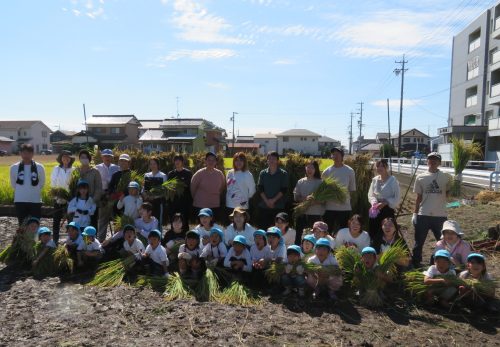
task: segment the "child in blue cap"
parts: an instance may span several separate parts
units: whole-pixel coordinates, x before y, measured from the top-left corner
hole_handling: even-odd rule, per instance
[[[285,270],[281,277],[281,283],[285,289],[281,295],[285,296],[289,295],[293,290],[297,290],[299,297],[304,297],[304,287],[306,283],[303,263],[301,261],[303,257],[303,254],[300,247],[296,245],[292,245],[287,247],[287,257],[286,261]]]
[[[238,235],[234,237],[231,248],[228,252],[225,258],[224,263],[224,267],[228,268],[235,272],[252,272],[252,263],[250,253],[247,248],[247,243],[246,238],[242,235]]]
[[[194,230],[186,232],[185,243],[179,247],[178,257],[179,273],[183,276],[187,276],[191,275],[196,278],[200,275],[201,267],[202,264],[200,258],[201,253],[202,249],[200,247],[200,236],[198,232]]]
[[[197,225],[194,229],[199,235],[201,239],[202,244],[202,248],[209,243],[209,238],[210,232],[212,228],[216,228],[224,231],[223,227],[215,223],[215,218],[212,209],[208,208],[202,208],[198,214],[199,225]]]
[[[84,242],[79,245],[77,249],[77,257],[78,261],[77,264],[79,267],[88,266],[92,267],[97,265],[99,261],[102,257],[104,253],[104,251],[100,243],[96,238],[96,229],[91,226],[86,226],[82,234]]]
[[[40,248],[38,253],[32,263],[33,268],[35,268],[45,256],[56,248],[56,245],[52,238],[52,232],[49,228],[45,227],[41,227],[37,232],[40,244]]]
[[[167,254],[165,248],[161,244],[161,234],[159,230],[155,229],[150,232],[148,236],[148,241],[149,243],[145,251],[141,254],[143,259],[149,267],[149,271],[151,275],[161,276],[168,277],[168,270],[169,262]]]
[[[217,228],[213,227],[210,232],[209,239],[209,243],[205,245],[201,253],[200,257],[204,259],[207,266],[212,267],[219,265],[220,267],[223,263],[224,259],[227,254],[227,249],[224,243],[224,234],[222,230]]]
[[[77,222],[82,230],[83,229],[91,224],[91,217],[93,216],[96,210],[96,205],[93,199],[89,194],[89,185],[87,181],[83,179],[79,179],[77,183],[77,189],[76,196],[69,202],[67,210],[67,214],[73,214],[73,221]]]
[[[430,266],[424,273],[424,284],[427,285],[438,284],[443,285],[442,288],[429,289],[427,292],[427,303],[432,304],[437,297],[440,305],[446,308],[449,308],[451,298],[456,294],[457,290],[452,283],[443,276],[457,276],[451,265],[451,254],[446,250],[437,250],[434,255],[434,260],[435,264]]]
[[[313,290],[313,298],[317,298],[323,288],[327,289],[330,300],[337,300],[336,291],[338,291],[342,285],[342,276],[330,274],[326,272],[320,272],[318,273],[308,273],[306,277],[306,281]],[[319,265],[323,267],[338,267],[338,263],[332,252],[330,240],[326,238],[321,238],[316,241],[315,248],[315,255],[309,258],[307,262],[312,264]]]
[[[279,263],[284,262],[287,256],[286,253],[286,248],[285,243],[283,239],[282,234],[280,229],[276,227],[272,227],[267,230],[266,234],[268,242],[270,247],[271,253],[271,261]]]
[[[267,239],[266,232],[260,229],[253,232],[254,244],[250,248],[250,253],[254,270],[263,270],[266,266],[267,263],[271,260],[272,256],[270,247],[267,243]]]
[[[484,295],[476,295],[469,286],[459,286],[459,294],[462,301],[468,306],[478,309],[486,309],[493,312],[498,312],[498,302],[495,298],[495,285],[493,285],[482,293]],[[487,271],[485,258],[482,254],[476,253],[470,253],[467,258],[467,269],[461,272],[459,276],[462,279],[466,280],[485,281],[483,282],[489,281],[493,284],[493,278]]]
[[[77,249],[80,245],[84,243],[83,237],[81,236],[79,223],[73,221],[66,225],[67,238],[64,243],[72,259],[76,262],[77,260]]]
[[[301,245],[301,249],[304,256],[305,261],[306,261],[311,257],[314,255],[314,247],[316,243],[316,239],[313,234],[308,234],[303,237]]]
[[[123,208],[123,214],[130,217],[135,220],[139,217],[139,211],[143,202],[143,201],[140,195],[140,187],[139,182],[131,181],[128,186],[128,196],[122,196],[117,203],[117,207],[119,210]]]

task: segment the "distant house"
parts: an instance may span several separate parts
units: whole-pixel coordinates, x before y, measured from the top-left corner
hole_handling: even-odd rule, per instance
[[[61,150],[66,149],[71,149],[73,146],[72,140],[73,136],[77,133],[76,131],[58,130],[57,130],[50,135],[50,142],[54,153],[60,153]]]
[[[167,118],[157,124],[158,121],[150,120],[145,121],[141,130],[142,134],[138,140],[146,151],[167,151],[188,152],[190,153],[209,150],[217,152],[225,149],[225,130],[202,118]]]
[[[137,118],[133,115],[93,115],[87,122],[87,128],[88,134],[95,138],[100,146],[104,146],[113,147],[117,146],[120,148],[135,147],[139,141],[139,127],[141,124]]]
[[[428,153],[430,146],[430,137],[424,133],[415,128],[411,129],[402,131],[401,136],[402,145],[401,147],[402,151],[414,151],[418,149],[421,152]],[[391,136],[391,143],[397,152],[398,146],[398,142],[399,132]]]
[[[377,133],[375,139],[377,144],[378,143],[383,144],[388,143],[390,142],[389,133],[382,132],[378,132],[380,133]]]
[[[339,147],[341,146],[341,142],[327,136],[323,136],[318,139],[319,150],[322,154],[327,153],[333,148],[335,147]]]
[[[234,145],[234,152],[233,149],[233,144],[232,142],[228,142],[227,146],[228,148],[229,154],[240,152],[256,154],[260,153],[259,152],[260,145],[259,143],[235,142]]]
[[[354,152],[358,152],[360,149],[369,144],[376,143],[377,143],[377,140],[375,139],[365,139],[362,135],[361,138],[360,138],[352,143],[352,151]]]
[[[8,154],[11,154],[12,152],[12,145],[15,140],[2,136],[0,136],[0,151],[4,151]]]
[[[138,121],[142,124],[139,127],[139,137],[140,137],[148,130],[156,130],[160,129],[160,124],[162,123],[163,119],[141,119]]]
[[[276,134],[278,141],[278,154],[285,154],[290,151],[304,154],[317,155],[319,154],[319,147],[318,140],[322,136],[306,129],[291,129],[280,133]]]
[[[79,132],[78,132],[72,136],[72,145],[77,148],[80,147],[87,145],[94,145],[99,144],[99,141],[97,137],[96,137],[91,133],[84,130]],[[111,145],[109,146],[106,147],[115,147]]]
[[[276,134],[266,133],[263,134],[255,134],[254,137],[254,143],[258,144],[260,145],[259,149],[259,153],[262,154],[266,154],[271,151],[277,151],[278,149],[278,140]]]
[[[238,143],[254,143],[254,136],[238,136],[235,138],[235,142]],[[231,140],[230,138],[228,142],[230,142],[232,141],[232,137]]]
[[[4,121],[0,121],[0,135],[8,139],[14,140],[10,145],[10,149],[9,153],[16,153],[18,150],[20,145],[27,143],[32,144],[36,153],[38,154],[43,150],[51,149],[50,140],[51,129],[41,121],[37,120],[27,121],[8,120]]]
[[[381,150],[381,146],[384,144],[378,143],[371,143],[365,145],[358,150],[357,153],[364,154],[370,154],[374,157],[380,157]]]

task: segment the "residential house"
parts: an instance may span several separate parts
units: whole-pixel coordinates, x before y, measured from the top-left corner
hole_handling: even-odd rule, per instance
[[[4,151],[8,154],[11,154],[12,152],[12,145],[15,141],[15,140],[2,136],[0,136],[0,151]]]
[[[171,150],[179,152],[187,152],[186,147],[181,146],[173,148],[171,148],[167,142],[168,138],[165,135],[164,131],[161,129],[149,129],[140,136],[139,141],[142,146],[142,150],[147,153],[167,151]]]
[[[72,140],[73,136],[78,133],[76,131],[58,130],[57,130],[50,135],[50,142],[54,153],[60,153],[61,150],[65,149],[69,149],[71,150],[73,146]]]
[[[33,145],[35,153],[38,154],[43,150],[51,149],[50,140],[51,129],[41,121],[37,120],[25,121],[8,120],[4,121],[0,121],[0,135],[15,141],[11,143],[10,153],[17,153],[20,145],[28,143]]]
[[[135,147],[139,144],[139,128],[141,125],[140,121],[133,115],[93,115],[87,122],[87,133],[97,140],[100,146],[114,147],[116,146],[120,148]]]
[[[148,130],[153,129],[151,130],[156,130],[160,129],[160,126],[163,120],[164,119],[141,119],[138,121],[142,124],[139,127],[139,138]]]
[[[357,152],[357,153],[364,154],[369,154],[373,157],[380,157],[382,144],[378,143],[369,143],[360,148]]]
[[[375,137],[376,143],[384,144],[389,143],[390,143],[389,133],[383,132],[378,132]]]
[[[72,136],[72,141],[71,141],[74,148],[77,148],[89,145],[98,145],[99,143],[99,139],[91,133],[84,130],[77,133]],[[106,147],[115,147],[112,145],[110,145]]]
[[[401,134],[401,140],[402,144],[401,149],[403,151],[419,151],[423,153],[429,152],[430,144],[430,137],[424,133],[415,128],[408,130],[403,130]],[[398,144],[399,132],[391,136],[391,143],[397,152],[398,149]]]
[[[254,136],[238,136],[235,138],[235,142],[238,143],[254,143]],[[233,139],[229,139],[230,142]]]
[[[233,148],[233,143],[228,141],[227,145],[230,156],[231,155],[238,152],[243,152],[247,153],[258,154],[261,145],[259,143],[235,142]]]
[[[319,152],[320,151],[323,156],[329,156],[329,154],[332,148],[337,147],[341,147],[341,142],[327,136],[323,136],[318,139]]]
[[[262,134],[255,134],[254,137],[254,143],[258,144],[260,145],[259,149],[259,153],[262,154],[266,154],[271,151],[278,151],[278,140],[276,135],[274,134],[269,133],[266,133]]]
[[[290,151],[296,152],[301,154],[318,155],[319,153],[319,147],[318,140],[322,136],[306,129],[292,129],[276,134],[278,142],[278,154],[285,154]]]
[[[357,140],[352,142],[352,152],[355,153],[359,151],[360,149],[361,148],[369,144],[377,143],[377,140],[375,139],[365,139],[364,136],[362,136],[357,138]]]

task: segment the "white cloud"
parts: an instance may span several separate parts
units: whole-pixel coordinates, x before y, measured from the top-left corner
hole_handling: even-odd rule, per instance
[[[71,12],[77,17],[84,15],[91,19],[103,18],[104,19],[106,18],[104,9],[103,4],[104,6],[104,0],[71,0],[70,3],[72,7]],[[68,10],[67,8],[63,8],[63,11],[67,12]]]
[[[410,107],[422,104],[422,100],[418,99],[403,99],[403,107]],[[370,103],[374,106],[387,108],[387,101],[388,100],[385,99],[381,100],[376,100]],[[390,108],[395,108],[399,109],[400,105],[400,99],[391,99],[390,98],[389,103]]]
[[[213,15],[208,12],[206,8],[192,0],[173,0],[173,4],[174,12],[172,22],[176,28],[180,30],[178,37],[187,41],[207,43],[238,44],[252,44],[253,41],[240,35],[231,35],[224,32],[232,31],[232,26],[222,17]]]
[[[206,85],[211,88],[216,89],[228,90],[229,88],[230,87],[226,84],[221,82],[207,82]]]
[[[273,62],[274,65],[293,65],[297,63],[295,60],[291,59],[278,59]]]
[[[195,50],[181,49],[170,52],[167,56],[161,58],[161,61],[167,62],[170,61],[175,61],[183,58],[187,58],[198,61],[202,60],[213,59],[219,59],[233,57],[237,55],[236,51],[229,49],[217,49]]]

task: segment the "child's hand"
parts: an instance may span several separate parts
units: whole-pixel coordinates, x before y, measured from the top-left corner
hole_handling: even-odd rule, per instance
[[[304,272],[304,267],[301,265],[299,265],[296,267],[296,271],[298,275],[302,275]]]
[[[289,264],[288,263],[285,267],[285,273],[288,274],[292,271],[293,267],[293,265]]]

